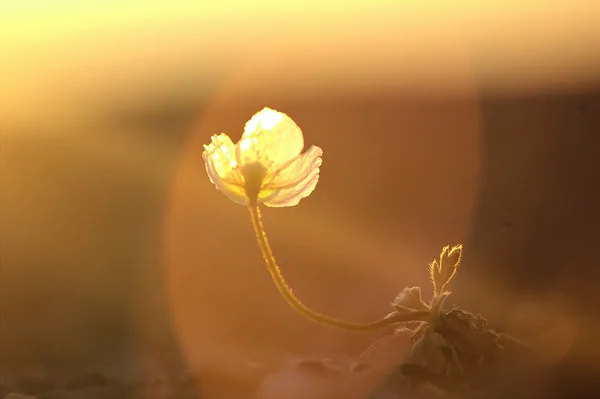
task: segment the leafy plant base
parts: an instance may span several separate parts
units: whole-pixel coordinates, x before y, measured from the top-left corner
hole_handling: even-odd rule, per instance
[[[437,397],[441,396],[476,397],[478,393],[494,390],[511,376],[519,375],[536,364],[537,357],[531,346],[490,329],[486,319],[460,308],[442,312],[430,323],[422,323],[414,331],[412,339],[413,345],[406,357],[393,371],[379,388],[367,398],[372,399],[387,399],[413,397]]]

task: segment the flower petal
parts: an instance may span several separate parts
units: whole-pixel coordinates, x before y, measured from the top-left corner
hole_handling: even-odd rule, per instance
[[[204,160],[207,173],[211,182],[221,191],[236,203],[243,204],[247,204],[247,200],[244,188],[242,176],[238,173],[235,157],[235,147],[232,141],[227,135],[223,134],[211,136],[211,144],[205,145],[205,149],[202,155]]]
[[[243,165],[254,163],[259,163],[264,166],[267,175],[278,169],[300,154],[304,146],[303,135],[301,130],[291,118],[285,114],[269,108],[265,108],[256,114],[246,123],[242,137],[236,146],[236,157],[238,164]]]
[[[290,162],[266,183],[263,192],[271,194],[267,197],[260,195],[258,200],[270,207],[279,207],[294,206],[298,204],[300,200],[310,195],[315,188],[319,178],[320,167],[322,163],[322,149],[316,146],[311,146],[309,150],[295,158]]]

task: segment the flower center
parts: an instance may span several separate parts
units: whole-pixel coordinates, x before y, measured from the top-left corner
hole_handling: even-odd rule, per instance
[[[244,188],[247,196],[250,201],[256,200],[261,190],[263,182],[265,178],[267,173],[267,169],[259,162],[252,162],[242,166],[241,171],[244,178]]]

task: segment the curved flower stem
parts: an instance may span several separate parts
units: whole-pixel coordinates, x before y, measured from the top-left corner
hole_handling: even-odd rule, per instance
[[[250,204],[249,209],[257,240],[267,266],[269,272],[273,281],[288,304],[303,316],[315,322],[326,325],[352,331],[366,331],[378,329],[396,323],[414,321],[427,321],[430,313],[426,311],[420,311],[388,317],[366,324],[357,324],[351,323],[322,314],[312,310],[306,306],[293,294],[292,290],[287,284],[277,264],[269,244],[262,222],[260,211],[257,204]]]

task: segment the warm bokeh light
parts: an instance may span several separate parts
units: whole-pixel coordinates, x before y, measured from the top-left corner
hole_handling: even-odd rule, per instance
[[[459,1],[255,1],[233,0],[214,2],[183,1],[175,3],[111,1],[99,2],[62,0],[31,5],[27,2],[5,1],[0,6],[0,33],[2,37],[2,55],[0,85],[3,89],[0,108],[5,126],[21,122],[35,109],[47,118],[78,113],[78,97],[94,95],[97,101],[111,101],[111,91],[121,90],[120,102],[148,90],[148,86],[168,87],[178,82],[185,84],[190,91],[201,89],[230,62],[261,54],[265,59],[283,66],[293,77],[287,93],[295,97],[314,89],[305,81],[322,82],[328,89],[355,93],[376,90],[381,93],[412,90],[459,90],[453,78],[456,71],[446,62],[457,50],[464,51],[480,88],[494,92],[512,94],[535,91],[574,90],[599,78],[600,52],[596,50],[600,37],[600,28],[596,22],[600,5],[594,0],[524,2],[515,0],[501,2]],[[245,82],[251,92],[273,84],[273,79]]]
[[[326,157],[317,189],[298,207],[264,210],[263,217],[277,259],[295,293],[313,309],[348,321],[367,322],[387,313],[394,297],[406,286],[421,286],[429,298],[426,265],[445,243],[465,243],[465,259],[453,283],[451,299],[548,347],[548,364],[559,362],[574,353],[592,365],[600,356],[593,345],[581,345],[581,337],[599,335],[574,313],[597,315],[598,194],[595,190],[600,143],[597,96],[587,95],[600,85],[600,3],[596,0],[516,1],[340,0],[102,1],[80,0],[26,1],[0,0],[0,154],[2,282],[2,336],[2,377],[29,372],[56,377],[104,367],[116,373],[180,366],[180,353],[193,367],[205,365],[251,378],[296,356],[351,358],[366,349],[379,335],[355,335],[321,327],[299,317],[281,300],[264,267],[245,207],[232,204],[207,180],[201,151],[212,135],[226,132],[237,139],[249,117],[266,106],[285,112],[302,128],[303,142],[320,146]],[[540,301],[541,291],[561,291],[552,300]],[[393,354],[407,346],[403,340]]]

